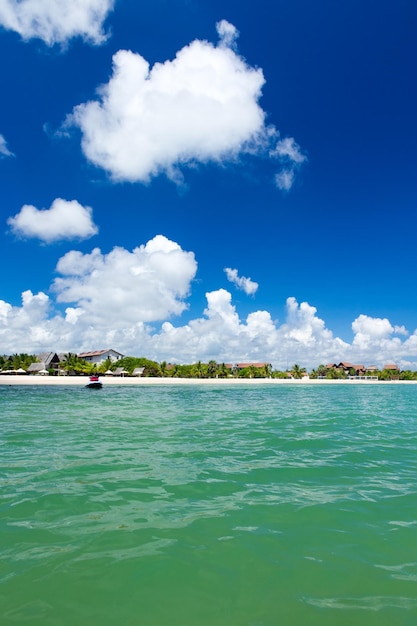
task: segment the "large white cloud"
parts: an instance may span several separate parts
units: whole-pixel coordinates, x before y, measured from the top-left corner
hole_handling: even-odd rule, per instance
[[[110,80],[98,90],[98,99],[76,106],[65,122],[65,127],[79,127],[82,134],[82,149],[88,160],[107,171],[115,181],[148,182],[152,177],[163,174],[174,180],[182,180],[181,167],[197,163],[226,162],[247,153],[277,160],[288,171],[292,172],[291,182],[288,178],[284,189],[289,189],[293,181],[295,170],[305,159],[293,138],[281,139],[278,130],[265,122],[266,115],[258,103],[265,80],[261,69],[250,66],[235,52],[236,28],[224,20],[216,24],[220,40],[218,47],[206,41],[196,40],[180,50],[174,60],[156,64],[151,68],[143,57],[131,51],[119,50],[113,57],[113,74]]]
[[[46,243],[62,240],[90,238],[99,231],[92,219],[92,209],[87,206],[83,206],[76,200],[68,201],[57,197],[48,209],[39,210],[31,205],[24,205],[19,213],[7,220],[8,225],[15,234],[27,238],[36,238]]]
[[[85,255],[76,251],[71,251],[61,258],[56,269],[62,275],[54,281],[53,288],[59,303],[76,303],[77,319],[81,316],[88,318],[90,324],[102,324],[104,315],[111,323],[113,328],[122,328],[140,323],[167,319],[172,315],[179,315],[188,307],[184,299],[189,293],[191,281],[194,277],[197,269],[197,264],[193,253],[183,251],[179,245],[160,234],[147,243],[136,248],[131,252],[123,248],[117,247],[105,255],[97,248]],[[74,317],[74,310],[69,314]]]
[[[404,328],[392,326],[389,320],[360,315],[352,324],[355,335],[351,344],[336,337],[317,314],[317,309],[306,302],[299,303],[294,297],[287,298],[285,319],[281,322],[275,321],[267,310],[255,310],[242,320],[229,292],[223,289],[208,292],[206,309],[186,323],[175,323],[174,316],[179,317],[189,305],[188,298],[197,269],[194,253],[185,251],[176,243],[159,235],[131,251],[117,247],[106,255],[96,248],[89,255],[73,250],[60,259],[56,268],[60,276],[52,283],[49,295],[43,293],[33,294],[29,289],[23,293],[21,306],[14,306],[0,299],[0,342],[4,353],[26,352],[37,353],[47,350],[74,352],[112,347],[126,354],[174,362],[189,362],[215,360],[220,363],[256,360],[269,362],[281,370],[295,363],[310,368],[322,363],[346,361],[383,366],[386,362],[394,362],[403,367],[417,367],[417,330],[409,337]],[[63,303],[67,305],[63,313],[58,312]]]
[[[114,0],[0,0],[0,25],[9,30],[15,31],[25,40],[36,38],[43,40],[47,45],[64,44],[72,38],[79,36],[90,43],[99,44],[106,40],[106,36],[103,30],[103,24],[108,14],[113,8]]]

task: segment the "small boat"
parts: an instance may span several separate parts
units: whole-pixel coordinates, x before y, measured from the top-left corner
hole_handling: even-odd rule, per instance
[[[94,389],[101,389],[103,385],[98,376],[94,375],[91,375],[89,379],[90,382],[86,385],[87,388]]]

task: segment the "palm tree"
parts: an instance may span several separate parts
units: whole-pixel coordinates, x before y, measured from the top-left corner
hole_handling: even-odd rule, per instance
[[[214,378],[217,372],[217,368],[218,368],[217,364],[215,360],[211,360],[208,362],[207,369],[207,373],[209,378]]]
[[[69,352],[69,353],[65,354],[63,360],[63,368],[68,372],[73,371],[74,373],[78,373],[82,372],[84,367],[86,363],[84,359],[82,359],[77,355],[73,353]]]
[[[333,367],[329,369],[327,373],[326,378],[331,379],[341,379],[346,378],[345,373],[342,369],[338,369]]]
[[[101,373],[105,373],[106,371],[111,370],[112,364],[112,362],[110,358],[109,357],[104,361],[102,362],[98,369]]]
[[[326,377],[328,371],[325,365],[324,364],[320,364],[317,369],[317,376],[322,378]]]
[[[21,366],[21,360],[20,356],[16,353],[14,354],[13,354],[11,358],[12,367],[15,371],[16,370]]]
[[[262,375],[266,378],[272,377],[271,376],[271,365],[266,363],[265,363],[262,368]]]
[[[290,372],[294,379],[301,379],[303,374],[306,371],[305,368],[299,368],[301,367],[297,364],[294,364],[294,365]]]
[[[193,365],[192,368],[192,373],[196,378],[200,378],[204,377],[204,368],[201,362],[202,361],[199,361]]]
[[[226,378],[230,376],[231,374],[231,370],[227,368],[227,367],[224,362],[219,366],[218,371],[218,376],[221,378]]]

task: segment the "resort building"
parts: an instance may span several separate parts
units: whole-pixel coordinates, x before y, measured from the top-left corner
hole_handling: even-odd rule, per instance
[[[397,365],[392,363],[387,363],[389,364],[385,364],[383,369],[389,371],[391,375],[390,376],[391,380],[399,380],[400,376],[400,369]]]
[[[37,355],[37,361],[30,364],[27,370],[28,374],[48,374],[50,370],[54,370],[58,371],[60,364],[62,360],[62,356],[54,352],[45,352]]]
[[[123,358],[124,355],[112,349],[108,349],[106,350],[102,350],[80,353],[76,356],[83,359],[88,362],[93,364],[100,365],[109,358],[111,362],[115,362]]]
[[[349,374],[357,376],[363,376],[368,369],[362,364],[352,364],[348,362],[341,362],[339,363],[327,364],[326,367],[328,369],[333,369],[337,370],[342,371],[349,375]]]
[[[384,365],[383,369],[395,372],[400,372],[400,368],[395,364],[389,363]]]
[[[272,368],[272,364],[266,363],[249,362],[247,363],[236,363],[235,368],[239,371],[248,368],[253,367],[257,369],[268,368]]]

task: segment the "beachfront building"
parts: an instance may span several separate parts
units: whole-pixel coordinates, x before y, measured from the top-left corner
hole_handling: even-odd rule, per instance
[[[327,370],[332,369],[341,372],[345,373],[346,375],[359,376],[364,376],[367,369],[363,364],[352,364],[348,362],[341,362],[337,364],[335,363],[325,365]]]
[[[386,370],[394,372],[400,372],[400,369],[396,364],[390,363],[384,365],[383,370]]]
[[[339,372],[343,372],[347,374],[349,373],[350,369],[353,366],[348,362],[341,362],[339,363],[330,363],[326,365],[326,369],[329,370],[335,370]]]
[[[384,365],[383,370],[384,370],[389,373],[389,376],[390,380],[399,380],[400,376],[400,369],[396,364],[392,363],[388,363]]]
[[[28,374],[48,374],[50,369],[51,370],[59,371],[62,359],[62,355],[58,355],[57,353],[53,352],[45,352],[37,355],[37,361],[30,364],[27,370]]]
[[[322,366],[319,367],[318,374],[319,372],[318,378],[361,378],[368,379],[391,380],[400,380],[401,369],[396,364],[392,363],[385,364],[382,369],[381,369],[374,365],[367,366],[362,364],[352,364],[348,362],[328,363],[321,371]]]
[[[272,364],[265,362],[261,363],[255,362],[247,362],[245,363],[236,363],[233,369],[239,376],[239,372],[246,371],[249,375],[250,378],[260,376],[258,375],[262,372],[261,376],[270,376],[272,369]]]
[[[124,355],[112,349],[108,349],[104,350],[100,350],[88,352],[80,353],[77,356],[82,359],[89,363],[99,366],[108,359],[112,362],[116,362],[123,358]]]

